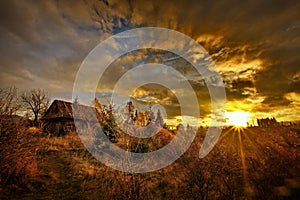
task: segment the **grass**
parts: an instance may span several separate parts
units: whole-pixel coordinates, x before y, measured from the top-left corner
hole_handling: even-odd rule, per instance
[[[268,128],[261,128],[255,127],[238,132],[234,130],[224,130],[217,144],[211,153],[203,159],[198,159],[198,152],[205,135],[205,129],[199,130],[194,142],[185,154],[175,162],[163,169],[154,172],[141,174],[131,174],[117,171],[107,167],[95,159],[85,148],[77,134],[73,133],[60,137],[52,137],[36,128],[26,129],[7,140],[1,138],[2,157],[1,168],[2,172],[0,194],[0,199],[176,199],[277,199],[295,199],[299,194],[300,183],[299,136],[298,130],[286,127]],[[155,150],[158,144],[165,144],[168,142],[157,143],[158,138],[164,138],[160,135],[150,141],[150,150]],[[118,145],[122,146],[129,138],[121,138]]]

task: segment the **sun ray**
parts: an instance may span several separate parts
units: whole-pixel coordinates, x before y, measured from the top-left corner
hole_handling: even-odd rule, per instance
[[[232,131],[234,130],[234,127],[231,127],[223,133],[222,134],[219,139],[220,142]]]
[[[242,129],[238,129],[237,134],[238,132],[238,137],[239,143],[240,153],[242,168],[244,184],[245,194],[246,194],[248,198],[252,192],[252,191],[249,181],[248,176],[247,163],[246,165],[245,153],[243,144],[241,136],[241,132],[243,132],[243,130]]]
[[[254,140],[250,139],[250,137],[244,132],[243,131],[243,135],[247,140],[247,142],[248,140],[250,144],[249,146],[254,149],[254,151],[257,155],[258,153],[261,158],[263,157],[263,156],[261,152],[262,152],[260,145]],[[255,132],[250,130],[251,129],[247,129],[247,133],[248,132],[251,134],[255,135]]]
[[[231,151],[232,149],[234,152],[234,150],[236,146],[235,147],[236,143],[236,135],[234,134],[236,131],[234,127],[233,127],[230,129],[234,131],[232,133],[231,131],[231,136],[232,137],[228,138],[228,143],[229,143],[231,147]]]

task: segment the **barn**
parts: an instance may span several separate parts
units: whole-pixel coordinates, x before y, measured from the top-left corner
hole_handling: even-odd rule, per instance
[[[44,125],[44,130],[45,130],[55,135],[62,135],[66,134],[70,132],[76,131],[73,115],[73,107],[76,106],[81,110],[83,114],[82,117],[79,117],[75,120],[79,120],[83,122],[81,123],[87,123],[88,118],[92,118],[92,114],[96,112],[97,119],[99,116],[99,114],[97,110],[93,107],[81,105],[76,104],[75,106],[73,103],[60,100],[54,100],[50,106],[41,119]],[[93,123],[98,123],[98,121],[94,121]]]

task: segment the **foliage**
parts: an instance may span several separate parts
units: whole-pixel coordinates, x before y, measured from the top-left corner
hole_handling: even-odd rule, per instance
[[[0,199],[7,199],[296,199],[299,195],[300,186],[299,127],[253,127],[242,130],[224,129],[218,142],[212,151],[203,159],[198,158],[199,151],[207,130],[199,127],[194,141],[188,150],[175,162],[163,169],[143,174],[127,173],[111,169],[93,158],[83,145],[82,140],[75,132],[59,137],[50,137],[38,128],[29,127],[17,120],[7,124],[3,119],[0,123],[8,128],[1,132],[0,141]],[[99,104],[100,116],[99,121],[107,137],[120,147],[128,151],[142,153],[154,151],[167,145],[176,135],[160,127],[154,122],[150,122],[147,127],[140,127],[136,126],[131,130],[138,134],[142,134],[149,129],[156,130],[157,134],[149,138],[143,139],[129,136],[118,129],[113,117],[111,106],[106,107]],[[14,92],[8,92],[13,90],[8,90],[0,97],[0,102],[12,102],[1,107],[7,114],[1,116],[12,116],[18,109],[17,97]],[[7,97],[13,97],[11,101],[3,101]],[[191,127],[186,129],[181,125],[182,130],[191,131]],[[101,145],[94,141],[90,141],[92,145]],[[92,127],[87,132],[98,128]]]
[[[2,151],[0,155],[7,155],[1,159],[2,189],[2,198],[9,194],[11,198],[66,199],[74,198],[101,199],[228,199],[275,199],[286,198],[291,199],[296,198],[299,193],[300,184],[299,175],[299,138],[297,133],[291,128],[282,127],[263,129],[255,127],[241,132],[233,130],[224,130],[219,141],[213,151],[203,159],[198,158],[199,148],[206,133],[206,129],[199,129],[194,142],[185,154],[175,162],[163,169],[153,172],[142,174],[126,173],[114,170],[102,164],[93,158],[86,150],[76,133],[70,134],[60,137],[48,137],[37,131],[36,135],[29,130],[24,129],[27,136],[21,135],[7,146],[1,142],[1,146],[5,148],[6,154]],[[136,152],[153,151],[154,138],[138,142],[131,141]],[[22,147],[22,162],[20,162],[20,152],[16,154],[18,143]],[[120,145],[127,142],[124,137],[120,137],[116,145]],[[242,144],[244,156],[240,153]],[[163,137],[157,137],[155,141]]]

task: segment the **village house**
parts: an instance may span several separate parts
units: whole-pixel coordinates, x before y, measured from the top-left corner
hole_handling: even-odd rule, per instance
[[[80,123],[80,128],[86,128],[89,126],[98,126],[99,124],[103,125],[102,120],[109,119],[112,111],[111,105],[108,110],[106,109],[102,110],[101,106],[97,100],[94,100],[94,107],[87,106],[81,105],[76,101],[73,103],[60,100],[54,100],[50,106],[41,119],[41,120],[44,125],[44,130],[52,134],[57,135],[63,135],[72,132],[76,131],[75,123],[74,120]],[[132,102],[128,102],[128,104],[125,110],[125,116],[127,116],[127,122],[132,121],[133,124],[139,126],[146,126],[152,121],[159,126],[162,127],[164,126],[164,122],[159,110],[155,121],[154,113],[150,110],[146,110],[144,113],[134,109]],[[73,112],[76,111],[76,116],[74,119]],[[96,113],[96,119],[94,118]]]
[[[45,113],[41,119],[44,125],[44,129],[49,132],[56,135],[62,135],[66,134],[70,132],[76,131],[73,115],[73,108],[79,109],[82,114],[81,116],[77,114],[75,120],[81,121],[83,125],[85,125],[92,122],[88,120],[93,118],[93,114],[96,113],[97,119],[99,119],[99,112],[93,107],[88,106],[80,105],[77,103],[73,103],[60,100],[54,100],[53,102]],[[97,124],[98,120],[96,121],[94,119],[92,123]]]

